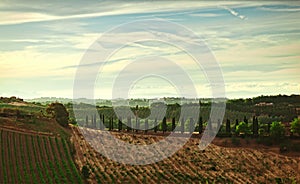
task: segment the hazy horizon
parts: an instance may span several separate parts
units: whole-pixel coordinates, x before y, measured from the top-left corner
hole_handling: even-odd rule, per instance
[[[150,100],[155,99],[170,98],[168,99],[176,98],[181,99],[179,98],[190,99],[213,99],[209,97],[205,98],[200,97],[198,98],[193,98],[179,97],[165,96],[167,97],[162,97],[144,98],[129,98],[124,100]],[[70,97],[60,97],[50,96],[46,96],[31,98],[24,98],[20,96],[17,96],[14,95],[10,96],[2,96],[0,97],[5,97],[9,98],[15,96],[16,98],[20,98],[26,100],[31,100],[38,99],[49,98],[64,99],[68,99],[72,100],[74,98]],[[278,95],[285,96],[291,96],[293,95],[300,96],[300,93],[296,94],[281,94],[267,95],[263,95],[263,94],[255,96],[247,97],[240,97],[230,98],[224,97],[229,100],[239,99],[243,99],[254,98],[264,96],[280,96]],[[94,100],[115,100],[119,98],[110,99],[108,98],[96,98],[92,99],[86,98],[82,97],[84,98],[76,98],[75,100],[81,99]],[[216,99],[219,97],[213,97]]]
[[[54,1],[48,2],[24,1],[1,1],[0,6],[0,62],[1,66],[0,81],[0,96],[18,96],[25,99],[39,98],[45,96],[53,96],[65,98],[73,98],[73,84],[78,65],[89,46],[105,33],[115,27],[132,21],[150,19],[162,19],[182,25],[203,39],[214,55],[222,70],[226,92],[226,97],[230,99],[243,98],[250,98],[262,95],[299,94],[300,90],[300,3],[296,1],[239,1],[231,2],[223,1],[203,2],[187,1],[163,2],[153,1],[128,1],[120,3],[113,1],[92,1],[88,3],[77,1],[73,1],[70,7],[67,2]],[[114,79],[125,66],[138,58],[154,55],[170,59],[182,67],[190,76],[195,83],[198,98],[212,98],[210,86],[203,72],[193,64],[193,59],[183,51],[171,45],[157,42],[146,41],[129,44],[110,57],[101,73],[102,83],[95,83],[95,98],[108,99],[112,98],[112,90]],[[129,98],[146,98],[171,96],[179,97],[177,88],[167,80],[161,78],[149,77],[136,82],[130,87]],[[168,33],[169,38],[184,36],[189,40],[191,35],[182,35],[174,29]],[[136,37],[136,35],[125,30],[111,37],[116,38],[121,35]],[[181,76],[171,72],[167,68],[161,67],[162,72],[168,72],[180,81]],[[83,66],[88,71],[95,66],[92,62],[91,65]],[[140,67],[140,71],[149,71],[148,67]],[[113,40],[108,45],[115,45],[119,44]],[[143,37],[144,32],[140,32],[138,36]],[[128,76],[132,75],[129,71]]]

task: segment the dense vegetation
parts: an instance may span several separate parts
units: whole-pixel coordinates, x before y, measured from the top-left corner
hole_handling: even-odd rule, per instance
[[[285,96],[279,95],[277,96],[263,96],[250,99],[242,99],[228,100],[227,103],[225,115],[223,122],[218,122],[220,129],[219,135],[221,136],[239,134],[252,135],[256,137],[259,135],[263,136],[268,135],[274,135],[274,131],[277,131],[278,127],[272,130],[271,126],[273,122],[284,122],[279,127],[283,127],[281,131],[281,135],[287,135],[283,130],[286,126],[288,129],[290,124],[297,116],[297,110],[300,106],[300,95]],[[164,118],[157,123],[157,117],[149,116],[151,108],[137,105],[130,107],[135,116],[131,116],[127,114],[123,114],[123,117],[117,117],[113,108],[108,106],[97,106],[98,114],[89,114],[89,109],[94,108],[92,105],[84,104],[76,105],[76,111],[82,119],[77,119],[78,123],[82,126],[99,129],[104,129],[105,127],[110,130],[114,129],[131,131],[131,128],[123,124],[130,124],[134,128],[141,127],[143,128],[151,126],[153,131],[160,131],[164,132],[174,130],[174,126],[181,125],[181,132],[191,132],[194,127],[195,131],[201,133],[206,126],[210,124],[208,121],[211,108],[211,102],[202,103],[200,100],[200,117],[196,120],[189,117],[183,117],[179,119],[180,113],[183,106],[187,106],[191,107],[199,105],[194,103],[179,105],[178,103],[166,105],[166,113]],[[72,103],[65,104],[70,112],[72,122],[76,124],[74,117]],[[295,122],[292,128],[292,132],[299,132],[299,128]],[[123,107],[116,107],[122,109]]]

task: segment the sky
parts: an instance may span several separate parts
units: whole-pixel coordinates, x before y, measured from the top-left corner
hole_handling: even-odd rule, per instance
[[[203,47],[193,48],[191,53],[178,46],[180,40],[192,45],[194,41],[204,43],[214,57],[222,73],[227,98],[244,98],[262,95],[293,94],[300,94],[300,3],[296,1],[170,1],[76,1],[69,2],[50,1],[0,1],[0,96],[17,96],[25,99],[43,97],[61,97],[72,98],[74,94],[74,83],[76,79],[83,80],[90,80],[89,73],[97,69],[97,79],[87,82],[94,85],[93,97],[106,99],[118,97],[118,92],[122,91],[129,98],[148,98],[170,96],[180,97],[187,95],[179,90],[190,91],[195,87],[197,97],[215,97],[212,93],[212,86],[207,77],[207,71],[197,64],[192,53],[203,54],[208,50]],[[126,25],[131,22],[147,20],[167,21],[179,27],[171,28],[162,23],[154,24],[155,31],[148,25],[140,26],[138,30]],[[104,47],[116,48],[105,60],[97,55],[106,51]],[[170,42],[178,40],[172,44],[156,38],[167,38]],[[184,80],[185,74],[192,82],[193,86]],[[78,76],[78,68],[84,68],[84,72]],[[105,44],[99,47],[92,45],[100,42]],[[88,59],[87,64],[82,66],[84,60]],[[135,41],[126,43],[126,39]],[[140,77],[136,74],[146,74]],[[116,82],[121,85],[115,87]],[[103,35],[107,35],[104,41]]]

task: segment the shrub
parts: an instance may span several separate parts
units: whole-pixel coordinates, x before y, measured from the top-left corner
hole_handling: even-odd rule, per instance
[[[246,123],[244,122],[240,122],[236,128],[236,132],[239,134],[249,135],[251,131],[250,130],[250,129]]]
[[[54,117],[56,119],[57,123],[58,123],[62,126],[66,127],[68,126],[69,118],[69,114],[64,105],[60,103],[56,102],[57,103],[52,103],[49,105],[48,106],[46,110],[47,113],[52,115],[52,117]]]
[[[86,177],[86,179],[89,178],[90,172],[87,166],[83,166],[81,172],[85,179]]]
[[[275,180],[276,184],[282,184],[283,182],[281,178],[275,178]]]
[[[292,133],[296,133],[296,134],[300,135],[300,119],[296,118],[295,118],[293,122],[291,122],[291,131]]]
[[[275,140],[279,140],[283,138],[285,134],[285,129],[284,124],[283,126],[281,122],[274,121],[276,122],[272,122],[270,129],[270,136]]]
[[[265,129],[264,128],[260,128],[258,131],[259,136],[264,136],[265,134]]]

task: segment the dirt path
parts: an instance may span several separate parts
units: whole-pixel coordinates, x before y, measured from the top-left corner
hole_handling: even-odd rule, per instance
[[[29,135],[37,135],[50,137],[49,136],[55,137],[54,136],[52,133],[43,132],[39,132],[25,129],[17,128],[14,126],[12,126],[0,125],[0,129],[7,131],[11,131],[12,132],[24,134]]]

